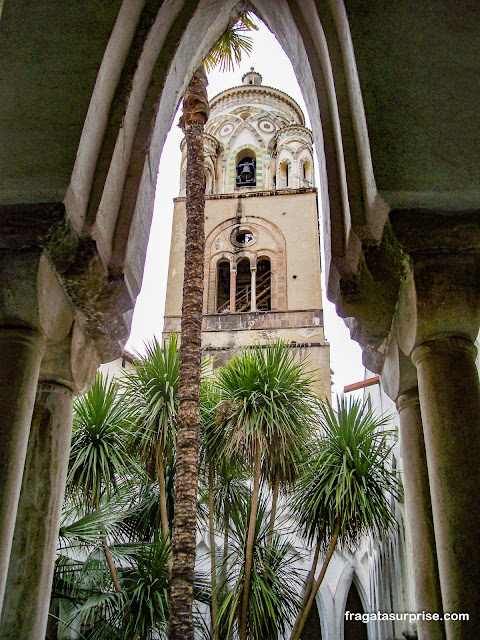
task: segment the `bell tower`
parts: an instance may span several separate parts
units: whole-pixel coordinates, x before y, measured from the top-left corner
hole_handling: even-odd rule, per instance
[[[277,338],[284,339],[307,355],[316,373],[318,393],[330,399],[330,369],[329,346],[324,337],[321,289],[317,191],[314,184],[312,134],[305,126],[304,116],[298,104],[288,94],[262,84],[262,76],[252,68],[242,77],[242,84],[217,94],[210,102],[210,118],[205,128],[204,141],[206,193],[205,222],[205,288],[204,292],[203,349],[222,364],[240,347]],[[185,200],[186,148],[183,140],[179,196],[175,200],[165,312],[164,335],[180,331],[185,240]]]

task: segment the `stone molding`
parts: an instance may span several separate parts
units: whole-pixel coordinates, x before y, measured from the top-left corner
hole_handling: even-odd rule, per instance
[[[317,309],[304,311],[264,312],[258,312],[215,314],[204,315],[202,328],[202,332],[235,331],[241,331],[261,329],[304,328],[323,328],[323,310]],[[181,316],[165,316],[164,333],[180,332]]]

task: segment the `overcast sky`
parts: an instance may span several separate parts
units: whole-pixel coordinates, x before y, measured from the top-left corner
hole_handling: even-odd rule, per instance
[[[160,337],[162,332],[173,206],[173,198],[178,195],[180,162],[181,156],[179,146],[182,138],[177,115],[164,148],[160,164],[153,220],[147,254],[142,290],[137,300],[130,339],[126,349],[142,351],[143,342],[155,335]],[[241,84],[241,76],[253,66],[263,77],[263,84],[280,89],[295,99],[303,109],[309,126],[306,108],[290,62],[273,35],[262,23],[259,31],[252,34],[254,45],[252,55],[244,58],[239,69],[230,73],[215,72],[209,75],[208,93],[210,98],[224,90]],[[349,332],[342,321],[336,314],[334,306],[325,298],[325,282],[322,280],[324,308],[325,335],[331,346],[331,368],[333,372],[333,392],[339,394],[344,386],[363,379],[364,373],[361,361],[361,351],[358,345],[350,339]]]

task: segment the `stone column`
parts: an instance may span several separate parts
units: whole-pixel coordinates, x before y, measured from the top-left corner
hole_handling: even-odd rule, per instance
[[[257,311],[256,300],[256,267],[251,267],[251,312],[255,312]]]
[[[0,505],[0,611],[2,605],[16,516],[31,420],[41,361],[44,349],[44,339],[40,333],[27,328],[9,327],[1,327],[0,332]]]
[[[45,637],[58,535],[58,530],[67,472],[70,446],[72,419],[72,390],[62,384],[42,382],[38,388],[31,427],[14,537],[8,574],[7,585],[0,625],[0,637],[4,640],[41,640]]]
[[[236,309],[236,268],[231,267],[230,272],[230,313],[235,313]]]
[[[418,383],[430,482],[440,578],[444,611],[450,613],[469,613],[470,621],[445,621],[448,640],[470,640],[478,635],[480,616],[480,516],[478,505],[480,493],[480,389],[475,360],[476,350],[471,340],[465,337],[441,335],[419,345],[413,350],[412,359],[417,368]]]
[[[412,555],[409,562],[413,579],[416,611],[435,612],[442,613],[442,603],[436,551],[429,481],[418,392],[418,388],[414,387],[404,392],[398,397],[396,404],[400,419],[401,447],[405,501],[406,522],[411,543]],[[418,640],[445,640],[445,627],[442,621],[417,621]]]

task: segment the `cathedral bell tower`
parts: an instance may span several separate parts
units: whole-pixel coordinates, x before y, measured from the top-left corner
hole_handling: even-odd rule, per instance
[[[218,94],[210,101],[210,118],[205,128],[204,141],[206,193],[205,220],[205,279],[202,345],[205,351],[216,358],[216,364],[222,364],[240,347],[277,338],[284,339],[307,355],[316,374],[318,392],[330,399],[330,369],[329,346],[324,337],[321,289],[317,191],[314,184],[312,134],[305,126],[304,115],[296,102],[282,91],[262,85],[262,76],[252,68],[242,79],[242,84]],[[165,312],[164,335],[180,331],[185,241],[185,196],[186,148],[183,140],[179,198],[175,200]]]

